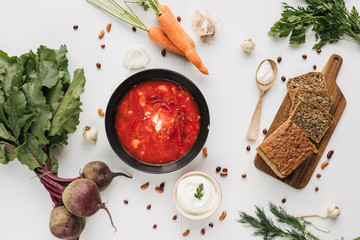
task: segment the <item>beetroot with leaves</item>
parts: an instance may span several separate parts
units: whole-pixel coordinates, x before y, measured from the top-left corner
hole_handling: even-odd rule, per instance
[[[98,188],[92,180],[83,179],[79,177],[65,179],[58,176],[58,161],[54,154],[54,150],[67,144],[68,133],[74,133],[79,123],[79,115],[81,111],[81,105],[80,96],[84,90],[85,81],[84,69],[75,69],[72,81],[68,69],[67,49],[64,44],[58,49],[51,49],[41,45],[36,52],[30,51],[20,56],[9,57],[6,53],[0,50],[0,159],[0,163],[7,164],[16,159],[33,171],[49,193],[54,206],[50,219],[50,230],[56,237],[71,240],[78,239],[85,226],[85,217],[94,214],[100,209],[104,209],[109,213],[101,199]],[[78,217],[73,213],[81,213]]]

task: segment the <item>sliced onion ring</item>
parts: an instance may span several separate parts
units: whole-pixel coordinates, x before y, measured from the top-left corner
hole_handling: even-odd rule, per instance
[[[126,50],[123,56],[123,62],[125,66],[129,69],[137,69],[141,68],[146,67],[150,59],[148,52],[143,46],[137,45],[133,45]]]

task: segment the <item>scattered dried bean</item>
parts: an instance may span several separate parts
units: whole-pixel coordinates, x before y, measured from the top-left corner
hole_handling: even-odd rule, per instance
[[[100,116],[104,116],[105,115],[101,108],[98,109],[98,113]]]
[[[280,63],[282,61],[282,57],[280,56],[277,58],[277,62]]]
[[[227,212],[225,211],[224,210],[219,218],[220,221],[221,219],[221,221],[225,219],[227,215]]]
[[[164,189],[159,187],[155,187],[155,191],[160,194],[164,192]]]
[[[110,32],[112,24],[110,23],[108,23],[106,27],[107,32]]]
[[[78,25],[74,25],[73,28],[73,29],[77,30],[78,29]]]
[[[149,184],[149,182],[146,183],[140,186],[140,189],[144,190],[148,188]]]
[[[99,35],[98,36],[99,39],[102,39],[104,37],[105,31],[103,30],[101,30]]]
[[[332,156],[334,152],[335,151],[331,150],[327,153],[327,157],[329,160]]]
[[[328,161],[324,161],[321,165],[321,168],[323,169],[330,163]]]
[[[223,171],[219,174],[224,177],[228,175],[228,172],[223,172]]]
[[[208,156],[207,147],[204,147],[203,150],[203,154],[206,158]]]
[[[166,50],[164,49],[161,50],[161,54],[164,58],[166,55]]]
[[[205,228],[202,228],[201,231],[201,235],[204,235],[205,233]]]
[[[190,230],[188,229],[181,235],[184,237],[188,236],[190,232]]]

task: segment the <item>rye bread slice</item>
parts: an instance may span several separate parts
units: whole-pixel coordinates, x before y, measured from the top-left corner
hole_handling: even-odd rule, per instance
[[[331,108],[332,104],[332,99],[330,95],[324,92],[315,90],[305,89],[296,89],[294,92],[294,97],[292,100],[292,105],[290,111],[291,112],[294,108],[301,100],[308,101],[320,107],[326,111],[329,112]]]
[[[309,139],[305,133],[294,123],[290,120],[287,120],[281,125],[268,137],[258,146],[256,150],[261,157],[269,166],[273,170],[275,174],[281,178],[284,178],[291,174],[298,166],[314,153],[318,152],[315,146]]]
[[[327,131],[333,121],[333,117],[327,112],[321,108],[310,102],[301,100],[296,106],[289,118],[312,140],[317,143],[319,143]]]
[[[308,89],[320,91],[328,93],[327,92],[327,87],[324,74],[320,72],[311,72],[292,78],[290,78],[287,82],[287,86],[290,97],[290,99],[294,99],[294,91],[297,89]]]

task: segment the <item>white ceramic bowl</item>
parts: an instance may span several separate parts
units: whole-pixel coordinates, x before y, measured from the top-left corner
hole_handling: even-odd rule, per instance
[[[205,172],[199,171],[190,171],[181,176],[177,181],[174,186],[173,191],[173,201],[176,208],[182,215],[190,219],[197,220],[203,219],[208,217],[212,215],[218,208],[220,204],[222,196],[221,189],[219,184],[215,178],[209,174]],[[216,193],[217,198],[215,202],[211,207],[209,210],[199,214],[193,214],[188,212],[183,209],[179,203],[177,195],[178,187],[179,183],[184,179],[190,176],[197,176],[195,175],[201,176],[206,178],[214,185]]]

